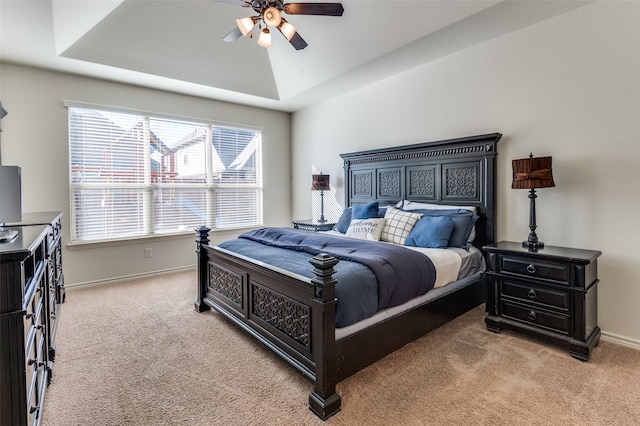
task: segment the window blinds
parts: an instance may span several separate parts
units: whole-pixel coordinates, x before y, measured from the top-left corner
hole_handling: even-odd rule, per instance
[[[71,240],[77,242],[100,241],[185,232],[204,225],[214,229],[256,226],[262,223],[261,133],[255,130],[170,119],[145,115],[70,106],[69,111],[71,221]]]

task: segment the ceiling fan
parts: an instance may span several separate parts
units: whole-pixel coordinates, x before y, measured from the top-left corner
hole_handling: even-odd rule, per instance
[[[298,34],[297,29],[282,17],[282,13],[298,15],[342,16],[344,9],[341,3],[285,3],[281,0],[217,0],[227,3],[237,4],[243,7],[250,7],[259,15],[236,19],[237,26],[222,39],[227,42],[233,42],[243,35],[253,37],[252,31],[257,23],[260,33],[257,43],[265,48],[271,46],[271,39],[270,28],[277,28],[297,51],[303,49],[307,46],[306,41]]]

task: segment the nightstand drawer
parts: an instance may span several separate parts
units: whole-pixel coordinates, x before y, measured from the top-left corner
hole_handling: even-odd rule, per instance
[[[526,277],[543,278],[569,285],[571,276],[571,268],[569,264],[560,264],[535,261],[507,256],[501,256],[501,271]]]
[[[503,280],[501,288],[502,296],[518,299],[526,303],[531,302],[538,303],[562,309],[568,311],[570,306],[570,295],[569,291],[556,290],[552,289],[544,288],[523,282],[518,282]]]
[[[566,334],[570,334],[570,316],[567,314],[554,313],[534,307],[510,303],[503,300],[502,307],[502,313],[504,317],[515,319],[538,327],[542,327]]]

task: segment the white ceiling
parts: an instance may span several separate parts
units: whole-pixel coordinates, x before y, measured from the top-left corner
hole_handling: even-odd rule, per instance
[[[273,32],[273,45],[267,49],[258,46],[255,39],[241,37],[231,44],[221,40],[234,27],[236,18],[255,15],[253,10],[223,1],[209,0],[0,0],[0,60],[73,73],[193,95],[292,112],[312,104],[474,45],[582,6],[589,1],[507,0],[409,0],[341,0],[345,10],[343,17],[284,15],[309,45],[305,50],[296,51],[277,31]]]

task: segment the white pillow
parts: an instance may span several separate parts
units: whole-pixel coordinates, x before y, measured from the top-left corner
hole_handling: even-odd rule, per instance
[[[348,237],[373,241],[379,241],[385,222],[385,218],[371,218],[367,219],[353,219],[345,235]]]
[[[406,239],[417,222],[422,216],[422,214],[406,212],[392,207],[388,207],[385,214],[385,221],[384,228],[381,235],[381,240],[401,245],[404,245]]]
[[[475,206],[460,206],[450,205],[434,204],[414,202],[408,200],[404,200],[403,206],[399,206],[404,210],[414,210],[423,209],[438,210],[461,209],[471,210],[474,214],[477,214],[477,210]]]

